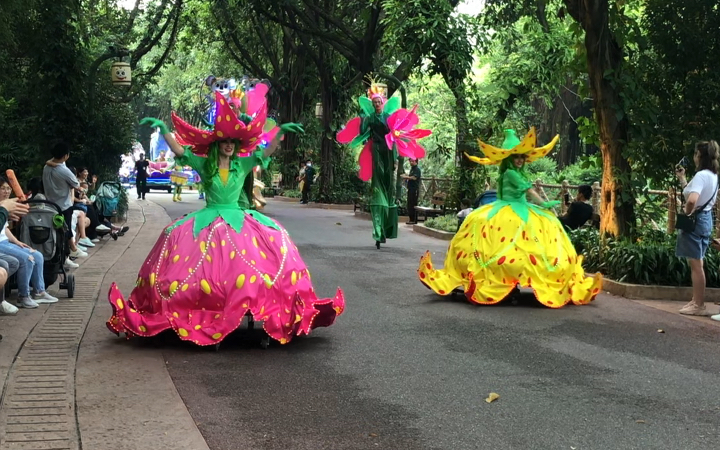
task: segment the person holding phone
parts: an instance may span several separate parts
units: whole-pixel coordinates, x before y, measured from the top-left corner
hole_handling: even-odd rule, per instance
[[[593,207],[587,203],[592,197],[592,187],[589,185],[580,185],[574,201],[570,203],[570,194],[566,192],[564,200],[568,208],[566,214],[558,218],[566,230],[575,230],[583,226],[587,221],[591,219],[594,212]]]
[[[709,246],[713,223],[711,212],[717,198],[720,149],[716,141],[701,141],[696,144],[693,158],[695,166],[698,170],[693,178],[687,183],[683,161],[676,167],[676,175],[683,190],[683,196],[685,200],[684,213],[688,215],[695,215],[696,225],[692,232],[678,230],[675,256],[686,258],[690,266],[693,294],[692,300],[679,310],[679,314],[704,316],[708,315],[704,302],[706,281],[703,264],[704,257]]]

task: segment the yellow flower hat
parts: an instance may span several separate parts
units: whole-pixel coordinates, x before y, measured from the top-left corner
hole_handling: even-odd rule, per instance
[[[478,140],[480,150],[484,153],[485,157],[478,157],[465,154],[468,159],[479,164],[488,165],[500,164],[503,160],[512,155],[518,154],[527,156],[526,162],[529,163],[546,156],[553,148],[559,140],[559,135],[556,135],[549,143],[542,147],[536,148],[537,138],[535,127],[531,127],[525,137],[519,142],[514,130],[505,130],[506,137],[501,148],[494,147]]]

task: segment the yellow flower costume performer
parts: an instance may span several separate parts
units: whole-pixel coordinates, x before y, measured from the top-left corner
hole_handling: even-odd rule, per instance
[[[461,286],[472,303],[487,305],[499,303],[518,286],[532,288],[538,301],[549,308],[559,308],[571,302],[578,305],[590,303],[601,290],[602,276],[586,277],[582,265],[582,256],[578,256],[570,240],[555,215],[547,209],[559,202],[544,202],[534,189],[525,172],[525,164],[546,156],[558,141],[559,135],[544,147],[536,148],[536,131],[532,127],[521,143],[513,130],[508,130],[501,149],[479,142],[485,157],[481,158],[466,155],[470,160],[483,165],[499,164],[498,200],[477,209],[468,215],[451,242],[443,270],[434,270],[429,251],[421,259],[418,274],[424,284],[440,295],[448,295]],[[531,195],[541,206],[529,203],[526,194]]]

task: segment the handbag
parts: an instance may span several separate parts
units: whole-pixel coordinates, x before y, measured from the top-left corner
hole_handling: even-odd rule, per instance
[[[718,189],[718,185],[716,183],[715,194],[703,206],[694,210],[691,214],[677,213],[675,228],[682,231],[686,233],[691,233],[695,231],[697,223],[697,216],[698,212],[702,211],[716,198]]]

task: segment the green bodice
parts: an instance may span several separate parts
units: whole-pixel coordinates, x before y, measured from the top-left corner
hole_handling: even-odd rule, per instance
[[[182,156],[176,157],[176,163],[185,166],[189,166],[199,173],[204,185],[206,206],[202,209],[189,214],[168,228],[168,232],[191,219],[194,219],[193,233],[196,237],[200,231],[211,224],[216,218],[221,217],[238,233],[242,227],[246,214],[251,215],[262,224],[277,229],[277,225],[268,217],[250,208],[251,202],[243,188],[246,177],[252,174],[253,169],[257,166],[267,168],[270,158],[264,157],[262,151],[255,151],[252,155],[245,157],[235,157],[231,159],[227,183],[223,183],[219,173],[209,173],[206,169],[207,158],[195,155],[187,149]],[[207,179],[211,180],[210,185],[204,184]]]
[[[509,169],[502,174],[502,192],[498,200],[492,203],[493,207],[487,218],[491,218],[504,207],[510,206],[520,219],[526,222],[531,209],[540,214],[552,219],[556,219],[554,214],[543,208],[527,201],[527,191],[534,185],[517,170]]]

